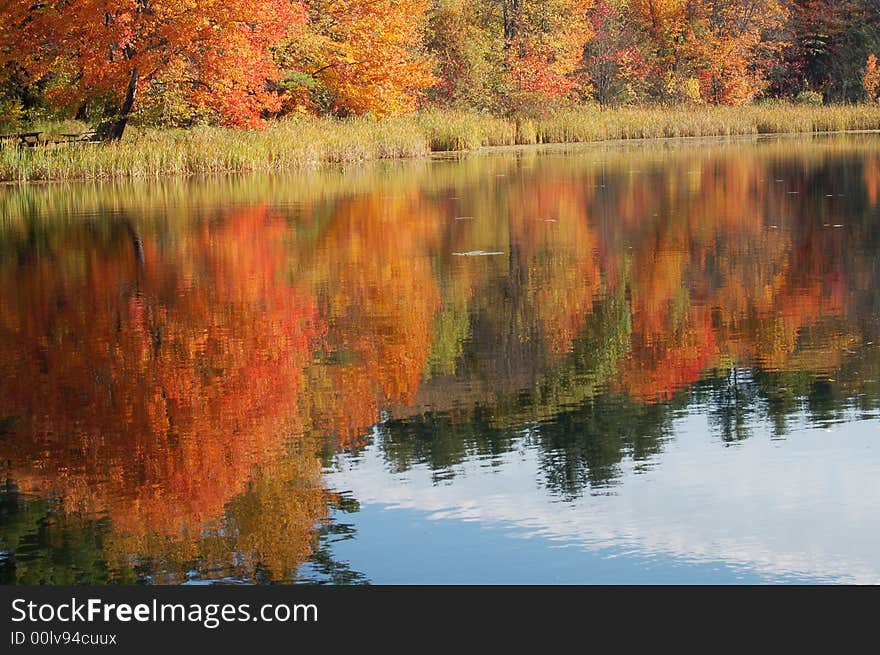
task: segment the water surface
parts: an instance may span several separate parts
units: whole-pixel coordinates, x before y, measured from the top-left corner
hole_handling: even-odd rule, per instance
[[[507,150],[287,176],[0,187],[0,581],[7,583],[427,583],[880,582],[880,266],[880,135],[860,134]]]

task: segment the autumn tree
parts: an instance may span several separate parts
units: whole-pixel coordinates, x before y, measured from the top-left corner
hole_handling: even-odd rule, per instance
[[[629,5],[630,28],[640,34],[650,53],[644,60],[653,95],[664,100],[708,101],[718,104],[740,104],[750,100],[766,87],[766,71],[782,46],[781,30],[787,12],[778,0],[689,0],[632,0]]]
[[[583,68],[583,48],[590,35],[590,24],[587,18],[591,0],[482,0],[473,4],[456,0],[436,0],[429,27],[430,45],[437,54],[439,72],[438,99],[449,102],[467,100],[470,104],[502,111],[520,111],[543,106],[547,101],[574,100],[588,85],[588,79]]]
[[[864,88],[869,100],[873,101],[877,99],[880,92],[880,67],[878,67],[878,59],[873,53],[868,56],[862,80]]]
[[[638,38],[647,49],[646,68],[641,74],[649,81],[649,92],[655,97],[665,100],[672,99],[678,92],[677,83],[684,65],[683,46],[688,30],[686,7],[684,0],[632,0],[628,4],[628,20],[630,29],[634,30]]]
[[[491,27],[492,6],[488,3],[465,0],[435,0],[431,11],[427,28],[427,45],[435,58],[438,81],[430,93],[432,99],[448,104],[484,109],[493,109],[502,84],[500,63],[503,56],[503,40],[496,38]]]
[[[511,83],[514,102],[521,102],[530,97],[538,100],[572,98],[578,88],[583,86],[587,80],[582,71],[583,48],[590,35],[590,25],[587,19],[587,11],[592,3],[588,0],[502,0],[506,54],[505,63]]]
[[[630,103],[644,98],[646,84],[645,73],[648,69],[647,54],[644,42],[630,26],[627,7],[612,0],[598,0],[589,15],[593,37],[587,42],[584,52],[584,64],[591,83],[592,97],[602,105]]]
[[[23,71],[28,84],[49,83],[48,93],[57,103],[76,108],[90,102],[107,102],[112,120],[105,135],[112,139],[121,137],[139,94],[154,85],[186,89],[187,97],[198,106],[218,114],[227,123],[240,126],[259,125],[262,113],[280,109],[280,97],[271,85],[281,74],[272,57],[272,47],[288,36],[306,19],[298,0],[206,0],[197,4],[175,0],[53,0],[37,4],[24,0],[8,0],[0,8],[0,67],[11,64]]]
[[[716,104],[742,104],[751,100],[766,88],[766,73],[785,44],[781,39],[781,30],[788,13],[779,0],[705,0],[699,4],[699,11],[694,20],[693,61],[702,97]]]
[[[286,72],[284,87],[289,95],[290,104],[303,108],[321,109],[341,114],[370,114],[379,117],[404,113],[414,110],[423,92],[435,82],[431,58],[424,50],[422,43],[428,8],[428,0],[312,0],[308,5],[308,23],[305,30],[280,50],[279,59]]]

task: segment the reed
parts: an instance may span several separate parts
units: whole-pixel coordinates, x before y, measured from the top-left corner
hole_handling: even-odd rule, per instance
[[[427,110],[410,116],[377,121],[366,118],[344,119],[298,117],[279,120],[260,131],[243,131],[212,126],[187,129],[130,128],[120,143],[67,145],[22,149],[10,142],[0,143],[0,181],[130,178],[152,178],[177,175],[262,171],[267,172],[311,168],[327,164],[420,157],[436,151],[464,151],[493,146],[593,142],[629,139],[744,135],[794,132],[813,133],[880,129],[880,105],[816,106],[770,103],[741,107],[631,107],[611,109],[586,106],[552,112],[544,116],[504,118],[471,111]],[[68,121],[62,127],[40,126],[44,131],[76,131]]]

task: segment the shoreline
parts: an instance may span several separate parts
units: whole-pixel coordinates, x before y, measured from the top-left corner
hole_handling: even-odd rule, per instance
[[[343,120],[311,117],[281,120],[260,131],[241,131],[217,127],[199,127],[183,129],[132,128],[120,143],[21,149],[8,145],[0,146],[0,183],[5,186],[42,182],[165,178],[247,173],[269,173],[317,170],[331,166],[375,161],[454,158],[472,154],[528,149],[565,149],[589,145],[657,144],[704,139],[768,138],[880,133],[880,105],[823,106],[759,105],[746,107],[674,108],[577,109],[541,119],[502,118],[465,112],[433,111],[380,121],[361,118]]]
[[[612,139],[590,141],[484,146],[472,149],[453,151],[433,151],[424,156],[439,159],[452,158],[464,155],[524,151],[568,152],[572,149],[584,148],[592,146],[642,146],[654,144],[661,145],[679,143],[686,145],[692,142],[705,142],[715,144],[740,141],[788,138],[792,139],[823,136],[873,134],[880,135],[880,128],[868,129],[839,130],[816,132],[780,132],[713,135],[654,137]]]

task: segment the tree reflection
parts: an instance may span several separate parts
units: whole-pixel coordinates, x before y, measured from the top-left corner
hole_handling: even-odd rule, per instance
[[[184,580],[186,573],[257,581],[294,580],[305,561],[313,574],[332,581],[364,581],[329,554],[336,524],[327,519],[337,499],[322,488],[323,453],[362,448],[374,439],[395,472],[424,463],[439,482],[473,457],[493,462],[525,440],[539,453],[545,487],[567,499],[614,485],[628,459],[638,466],[656,460],[686,407],[706,414],[713,432],[729,443],[749,437],[759,418],[770,418],[776,437],[788,433],[793,417],[827,425],[851,411],[873,412],[880,408],[877,250],[878,158],[875,151],[771,147],[658,156],[542,157],[526,152],[428,168],[429,175],[400,172],[297,190],[290,203],[274,185],[263,194],[278,200],[277,210],[236,188],[193,204],[158,198],[142,206],[110,190],[79,199],[89,219],[54,219],[71,214],[56,197],[29,190],[3,199],[0,255],[0,456],[11,463],[2,509],[2,549],[21,552],[23,540],[38,538],[47,560],[15,558],[16,581]]]
[[[258,207],[232,213],[216,225],[203,224],[172,239],[138,235],[129,222],[112,223],[106,235],[94,235],[94,225],[76,225],[47,253],[2,268],[0,380],[4,414],[13,422],[13,435],[1,443],[3,457],[12,461],[18,485],[60,499],[67,513],[89,515],[106,514],[114,529],[113,537],[103,544],[111,560],[128,552],[181,560],[192,559],[204,526],[224,519],[224,535],[236,534],[236,551],[283,576],[309,553],[310,529],[323,510],[319,460],[310,448],[300,448],[291,457],[284,438],[304,432],[297,401],[305,366],[321,330],[315,299],[285,282],[284,224]],[[231,498],[252,499],[246,507],[227,506]],[[271,524],[285,528],[265,535]]]

